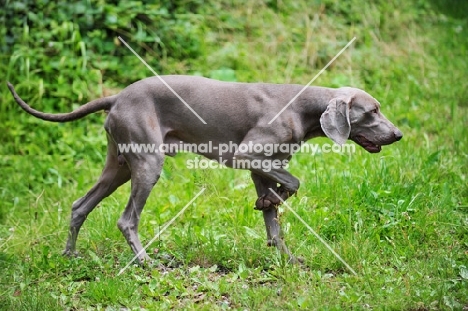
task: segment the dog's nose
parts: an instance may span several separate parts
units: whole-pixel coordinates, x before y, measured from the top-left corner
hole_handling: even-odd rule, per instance
[[[402,140],[401,139],[403,136],[402,132],[400,130],[396,129],[394,133],[394,134],[396,141]]]

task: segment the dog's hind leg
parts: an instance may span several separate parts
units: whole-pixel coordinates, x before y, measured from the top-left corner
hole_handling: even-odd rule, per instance
[[[130,179],[130,171],[126,163],[119,163],[117,147],[113,140],[108,136],[108,151],[105,166],[97,183],[89,190],[87,194],[73,203],[71,217],[68,239],[64,253],[64,255],[73,255],[75,252],[77,236],[82,225],[88,215],[97,205],[104,198],[111,194],[120,186]]]
[[[120,218],[118,222],[118,227],[126,239],[133,252],[137,255],[140,263],[146,262],[149,258],[138,237],[138,227],[141,213],[148,197],[153,187],[158,180],[161,172],[164,160],[164,155],[156,153],[148,154],[138,155],[130,157],[129,164],[131,168],[131,195],[125,210]]]

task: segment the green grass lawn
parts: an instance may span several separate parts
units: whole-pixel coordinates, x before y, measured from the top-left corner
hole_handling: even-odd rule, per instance
[[[322,245],[294,215],[285,209],[281,217],[288,245],[294,254],[304,259],[304,266],[289,265],[274,248],[267,247],[262,214],[253,208],[256,196],[249,172],[238,170],[189,170],[185,162],[196,155],[182,154],[167,159],[160,179],[147,202],[138,230],[144,245],[204,187],[206,191],[147,250],[156,263],[149,267],[130,266],[122,275],[116,275],[134,256],[116,225],[129,196],[129,183],[101,203],[85,222],[78,239],[79,258],[66,258],[61,255],[66,241],[71,205],[93,185],[102,170],[105,154],[104,115],[98,114],[72,124],[50,124],[30,117],[16,106],[2,80],[0,111],[1,144],[0,149],[0,310],[161,310],[165,309],[314,310],[467,310],[468,303],[468,22],[459,12],[467,8],[459,2],[419,2],[415,4],[399,1],[370,5],[362,1],[336,2],[329,0],[321,4],[315,3],[278,1],[234,3],[227,1],[207,3],[193,19],[194,34],[202,36],[199,55],[187,60],[161,59],[160,73],[197,74],[229,81],[291,83],[306,84],[355,35],[358,40],[313,84],[334,87],[349,85],[365,89],[382,103],[382,112],[405,133],[400,142],[384,147],[380,154],[370,154],[360,148],[354,154],[296,154],[288,170],[302,181],[300,191],[287,202],[358,274],[353,274]],[[61,82],[40,80],[40,69],[24,65],[36,56],[18,48],[1,66],[10,80],[18,82],[18,92],[39,110],[65,112],[91,99],[77,91],[83,83],[91,94],[98,90],[124,87],[116,78],[97,87],[100,77],[91,67],[77,75],[73,86],[64,84],[59,105],[47,99],[43,89]],[[129,76],[152,75],[143,65],[128,66]],[[122,65],[132,52],[122,50]],[[331,142],[323,138],[312,141],[321,144]]]

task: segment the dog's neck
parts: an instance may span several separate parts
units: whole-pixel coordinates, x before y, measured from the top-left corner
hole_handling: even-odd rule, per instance
[[[301,141],[305,141],[317,137],[326,137],[321,127],[319,121],[321,116],[326,110],[330,101],[336,96],[336,91],[337,89],[313,86],[306,89],[297,100],[297,103],[292,104],[293,108],[301,119],[302,129],[303,134],[302,135]]]

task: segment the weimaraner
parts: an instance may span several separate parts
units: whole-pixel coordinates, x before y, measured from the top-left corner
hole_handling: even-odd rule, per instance
[[[372,153],[380,152],[381,146],[390,144],[401,139],[403,134],[380,112],[380,105],[378,101],[362,90],[349,87],[335,89],[322,87],[308,87],[273,122],[269,123],[304,87],[300,85],[256,83],[241,83],[223,82],[201,77],[171,75],[143,79],[130,85],[116,95],[94,100],[69,113],[56,114],[44,113],[33,109],[20,98],[9,82],[8,86],[16,101],[26,112],[40,119],[55,122],[73,121],[100,110],[109,111],[104,126],[107,133],[108,149],[106,163],[100,178],[87,194],[73,203],[69,235],[64,254],[74,254],[78,232],[88,215],[102,199],[113,193],[120,186],[131,179],[131,195],[124,211],[118,222],[118,226],[141,263],[150,260],[139,239],[137,231],[141,212],[152,189],[158,180],[162,169],[165,155],[174,156],[158,152],[138,153],[121,153],[117,147],[121,144],[152,144],[157,145],[183,142],[193,144],[205,144],[209,142],[218,145],[230,142],[236,144],[298,144],[315,137],[326,136],[339,145],[350,139]],[[285,200],[299,189],[299,181],[282,167],[276,167],[268,171],[258,168],[250,168],[258,197],[254,208],[262,211],[267,233],[268,245],[274,245],[289,256],[290,261],[296,262],[284,242],[278,218],[277,207],[282,201],[268,189],[276,189],[276,193]],[[208,158],[222,162],[231,168],[236,160],[289,160],[292,154],[279,151],[268,157],[264,153],[231,151],[221,154],[216,149],[198,153]],[[179,99],[183,99],[194,110],[192,111]],[[202,123],[193,111],[197,113],[207,124]]]

